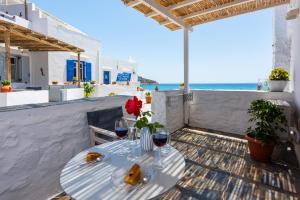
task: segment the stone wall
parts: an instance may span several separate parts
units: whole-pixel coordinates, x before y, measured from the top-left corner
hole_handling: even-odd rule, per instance
[[[59,180],[60,173],[66,163],[75,155],[89,146],[89,133],[86,116],[86,112],[96,110],[123,105],[128,98],[124,96],[118,96],[116,97],[109,97],[92,100],[82,100],[60,105],[53,105],[37,108],[14,110],[0,112],[0,178],[0,200],[14,200],[18,199],[29,200],[41,200],[46,199],[61,191]]]
[[[269,99],[284,100],[289,102],[293,106],[293,93],[269,92],[247,91],[193,91],[193,100],[190,104],[189,126],[198,127],[216,130],[231,133],[240,134],[244,134],[248,126],[248,117],[247,110],[251,102],[252,101],[258,99]]]

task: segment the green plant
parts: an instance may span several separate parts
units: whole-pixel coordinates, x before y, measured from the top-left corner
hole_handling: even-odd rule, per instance
[[[4,80],[1,82],[3,86],[10,85],[12,83],[8,80]]]
[[[96,82],[97,81],[93,80],[92,79],[91,84],[96,84]]]
[[[269,80],[279,80],[288,81],[289,79],[289,75],[288,71],[282,68],[275,68],[277,69],[273,69],[269,77]]]
[[[84,88],[84,93],[85,97],[93,96],[92,95],[95,89],[93,85],[92,87],[88,82],[84,82],[83,86]]]
[[[159,89],[157,85],[155,87],[155,91],[159,91]]]
[[[117,96],[117,94],[112,92],[113,93],[109,93],[108,96]]]
[[[248,128],[247,132],[249,136],[255,139],[260,140],[264,143],[276,142],[277,138],[276,130],[277,131],[279,130],[284,132],[287,125],[287,121],[282,109],[278,106],[266,100],[256,100],[252,102],[251,103],[249,110],[248,108],[248,113],[250,116],[249,122],[254,123],[255,123],[255,125]]]
[[[151,96],[151,93],[150,92],[146,92],[146,96],[149,97]]]
[[[184,83],[182,83],[181,82],[180,87],[184,87]]]
[[[151,117],[153,113],[150,111],[145,111],[147,112],[142,112],[140,117],[138,119],[135,124],[135,127],[140,129],[144,127],[148,127],[151,134],[155,133],[158,128],[163,128],[164,126],[157,122],[151,123],[149,123],[148,117]]]

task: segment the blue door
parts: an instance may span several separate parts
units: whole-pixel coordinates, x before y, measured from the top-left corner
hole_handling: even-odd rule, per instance
[[[110,84],[110,71],[104,71],[103,76],[103,83],[106,84]]]
[[[76,73],[75,69],[76,67],[76,63],[75,65],[76,61],[74,60],[67,60],[67,81],[73,81],[73,78],[76,77]]]

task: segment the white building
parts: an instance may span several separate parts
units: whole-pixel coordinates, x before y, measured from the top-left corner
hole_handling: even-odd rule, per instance
[[[102,82],[105,84],[110,84],[113,82],[118,82],[121,76],[123,79],[124,77],[123,81],[126,81],[126,78],[129,78],[131,82],[136,83],[138,82],[138,78],[137,71],[138,65],[130,56],[127,61],[123,60],[118,60],[105,57],[101,57],[100,62],[100,67],[103,73],[103,76],[100,76],[100,82]]]
[[[137,82],[136,69],[137,71],[137,64],[129,61],[119,61],[111,59],[108,62],[106,58],[102,62],[103,70],[100,65],[101,59],[101,43],[97,40],[92,38],[86,34],[70,25],[40,9],[34,3],[29,3],[25,7],[24,1],[14,0],[2,0],[0,7],[0,17],[13,20],[16,23],[32,30],[55,38],[83,49],[85,52],[81,54],[81,81],[90,81],[94,80],[100,84],[104,82],[105,76],[109,75],[109,82],[107,79],[105,83],[110,83],[116,80],[117,74],[127,73],[131,73],[131,81]],[[56,81],[60,84],[73,81],[73,78],[78,76],[77,63],[77,55],[73,53],[63,52],[30,52],[25,50],[11,49],[11,75],[14,88],[24,88],[29,86],[34,87],[41,87],[48,90],[48,85],[51,85],[52,81]],[[6,75],[5,66],[5,59],[4,48],[2,45],[0,57],[0,79],[4,80]]]

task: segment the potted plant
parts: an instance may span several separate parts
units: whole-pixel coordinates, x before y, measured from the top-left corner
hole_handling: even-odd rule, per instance
[[[95,79],[94,81],[93,79],[91,82],[92,85],[95,85],[96,83]]]
[[[85,97],[89,97],[93,95],[91,94],[93,94],[95,89],[94,86],[90,85],[88,82],[84,82],[83,86],[84,88],[84,95]]]
[[[113,80],[112,85],[116,85],[117,83],[118,82],[114,81]]]
[[[249,110],[248,108],[248,113],[250,116],[249,122],[254,124],[248,128],[247,133],[245,137],[248,141],[251,159],[264,162],[269,162],[275,146],[278,138],[276,131],[284,131],[287,125],[287,121],[282,109],[278,106],[269,101],[265,100],[256,100],[251,103]]]
[[[289,75],[288,71],[282,68],[276,68],[274,69],[273,69],[269,77],[269,87],[271,92],[283,92],[287,85],[289,81]]]
[[[145,151],[152,151],[153,149],[153,142],[151,134],[156,132],[156,129],[161,128],[164,126],[157,122],[151,123],[150,124],[148,118],[152,116],[152,112],[148,111],[144,112],[141,111],[143,103],[135,95],[133,99],[129,99],[126,103],[125,108],[128,114],[133,114],[136,118],[137,120],[134,126],[138,129],[141,130],[140,135],[141,133],[140,140],[141,148]]]
[[[1,92],[12,92],[11,82],[8,80],[4,80],[0,83],[2,83]]]
[[[146,102],[147,104],[151,104],[152,100],[152,97],[150,92],[146,92]]]
[[[183,90],[185,85],[183,84],[185,83],[181,83],[180,85],[180,89]]]
[[[117,96],[117,94],[112,92],[113,93],[109,93],[108,96]]]
[[[53,86],[54,85],[57,85],[58,83],[58,81],[52,81]]]
[[[159,90],[158,86],[156,84],[155,89],[155,91],[158,92]]]

